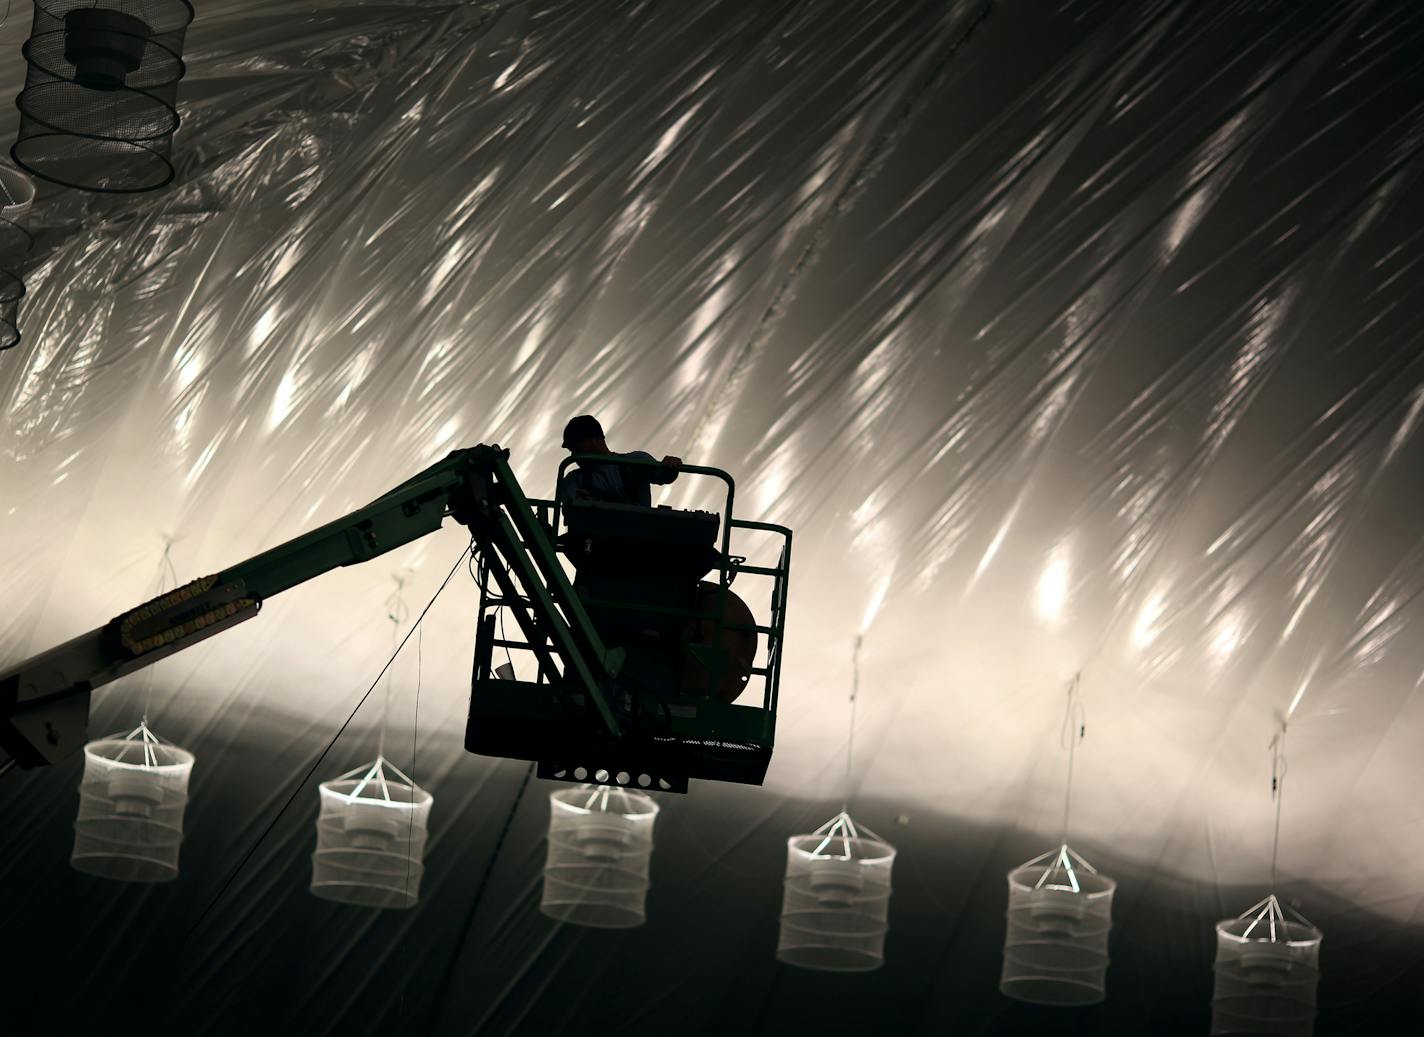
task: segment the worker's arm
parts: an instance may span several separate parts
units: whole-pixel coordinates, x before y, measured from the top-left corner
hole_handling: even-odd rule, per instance
[[[645,451],[632,451],[624,455],[626,459],[647,462],[648,466],[641,465],[626,468],[625,472],[648,483],[661,485],[671,483],[677,479],[679,469],[682,463],[681,459],[673,456],[666,456],[660,461]]]

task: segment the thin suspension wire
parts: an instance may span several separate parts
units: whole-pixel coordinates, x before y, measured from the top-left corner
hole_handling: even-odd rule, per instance
[[[537,765],[531,761],[525,769],[521,782],[496,839],[482,875],[467,909],[455,944],[450,952],[442,978],[431,1001],[431,1006],[424,1032],[433,1033],[437,1031],[447,1002],[446,995],[455,974],[458,962],[470,934],[480,906],[500,854]],[[484,1029],[478,1023],[475,1030]]]
[[[1287,722],[1283,719],[1279,730],[1269,744],[1272,755],[1271,795],[1275,805],[1274,828],[1270,872],[1270,887],[1273,892],[1276,885],[1279,842],[1283,796],[1283,785],[1288,766],[1284,750]]]
[[[1060,845],[1067,846],[1076,745],[1085,735],[1085,710],[1078,696],[1081,674],[1076,672],[1068,686],[1066,707],[1060,735],[1060,744],[1067,748],[1068,755]]]
[[[418,722],[423,656],[423,628],[417,627],[416,685],[412,729],[412,751],[410,772],[411,804],[415,803],[415,791],[418,786],[417,766],[418,762]],[[406,941],[409,931],[407,926],[400,937],[401,983],[398,1011],[400,1018],[405,1019],[405,999],[409,984],[410,972]],[[410,891],[413,863],[412,854],[415,813],[414,809],[407,811],[408,825],[406,855],[406,875],[403,889],[408,897]],[[473,553],[473,543],[469,551]]]
[[[178,577],[171,559],[171,549],[177,538],[165,535],[163,552],[154,581],[155,589],[151,597],[159,597],[178,586]],[[155,678],[155,668],[150,667],[145,675],[144,682],[144,692],[141,718],[143,727],[147,727]],[[171,579],[171,589],[168,583]]]
[[[859,680],[859,661],[863,638],[863,634],[858,634],[855,641],[852,659],[852,681],[849,699],[849,727],[847,740],[845,777],[842,813],[847,813],[852,787],[853,757]]]
[[[136,997],[128,1002],[130,1010],[144,1003],[144,996],[160,976],[167,974],[170,966],[220,901],[232,884],[300,794],[377,686],[395,659],[394,653],[355,705],[348,716],[292,789],[291,793],[267,825],[229,873],[217,892],[151,975]],[[466,545],[462,552],[397,649],[397,653],[421,625],[422,621],[464,561],[470,546]],[[120,1017],[119,1022],[123,1022],[127,1017]]]
[[[396,588],[386,600],[387,616],[392,622],[392,660],[399,651],[401,625],[408,619],[409,611],[404,599],[403,592],[405,580],[401,572],[392,574]],[[394,670],[387,672],[378,737],[378,747],[377,760],[384,759],[384,748],[388,726]]]

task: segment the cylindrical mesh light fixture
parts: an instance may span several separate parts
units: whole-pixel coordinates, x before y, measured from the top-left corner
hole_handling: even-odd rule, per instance
[[[585,784],[550,793],[551,811],[541,910],[546,915],[564,922],[596,928],[632,928],[644,923],[655,818],[659,807],[649,795],[635,790]]]
[[[1000,991],[1005,995],[1031,1003],[1068,1006],[1092,1004],[1104,1000],[1114,880],[1099,873],[1065,844],[1008,872],[1009,901]]]
[[[10,151],[14,162],[33,175],[61,185],[90,191],[122,193],[152,190],[170,183],[175,173],[170,158],[172,138],[180,122],[175,104],[178,83],[186,71],[181,57],[184,35],[194,13],[188,0],[34,0],[32,32],[21,50],[27,62],[26,84],[16,100],[21,116],[16,142]]]
[[[15,346],[21,341],[18,311],[25,289],[22,273],[23,261],[34,241],[29,230],[30,209],[36,193],[34,183],[23,172],[0,162],[0,352]]]
[[[1238,917],[1218,922],[1211,1035],[1269,1034],[1308,1037],[1313,1034],[1319,973],[1318,962],[1322,933],[1300,916],[1288,920],[1274,893]]]
[[[891,872],[896,850],[867,829],[859,828],[844,811],[812,832],[789,838],[777,959],[794,966],[829,971],[868,971],[881,967],[891,891]]]
[[[317,822],[318,844],[313,856],[311,891],[317,897],[358,906],[385,908],[409,908],[417,904],[428,832],[428,817],[434,797],[380,756],[372,762],[319,785],[320,813]]]
[[[80,788],[80,808],[75,824],[75,841],[70,863],[77,870],[115,880],[156,883],[177,878],[185,808],[194,755],[155,736],[145,722],[132,731],[92,741],[85,746],[85,766]]]

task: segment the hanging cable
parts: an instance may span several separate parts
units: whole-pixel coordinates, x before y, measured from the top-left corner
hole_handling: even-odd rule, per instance
[[[417,764],[418,760],[418,717],[423,660],[423,628],[417,627],[416,681],[412,729],[412,755],[409,773],[412,803],[418,784]],[[405,1001],[409,980],[409,959],[406,946],[407,927],[402,933],[400,940],[401,974],[401,987],[398,1012],[401,1018],[405,1019]],[[415,811],[408,812],[405,889],[407,895],[410,889],[413,858],[412,848],[415,823]],[[469,551],[473,550],[473,542]]]
[[[177,587],[179,583],[176,571],[171,559],[171,549],[178,538],[165,535],[163,539],[163,551],[154,580],[153,591],[149,598],[156,598]],[[143,729],[147,729],[153,688],[155,681],[155,668],[150,667],[144,676],[144,691],[141,717]]]
[[[529,783],[535,772],[537,764],[531,762],[527,768],[498,835],[483,874],[468,908],[457,940],[451,951],[444,974],[432,1000],[430,1014],[424,1033],[435,1033],[442,1016],[442,1010],[446,993],[453,978],[457,962],[474,923],[479,907],[500,853]]]
[[[1068,686],[1067,693],[1067,702],[1060,734],[1060,746],[1068,750],[1068,760],[1060,844],[1066,847],[1069,826],[1076,745],[1085,737],[1085,710],[1079,698],[1080,673],[1075,673]]]
[[[496,614],[498,618],[499,640],[505,642],[504,647],[510,672],[510,679],[514,679],[514,665],[511,652],[507,642],[504,623],[505,606],[501,604],[497,609]],[[481,588],[485,586],[488,564],[483,555],[479,556],[478,574],[473,567],[474,555],[472,547],[470,574],[477,587]]]
[[[217,892],[149,978],[137,996],[128,1002],[130,1009],[144,1002],[144,997],[160,975],[166,974],[169,967],[220,901],[237,877],[288,810],[385,675],[399,651],[420,626],[425,617],[463,562],[469,550],[468,546],[463,548],[461,554],[400,644],[335,733],[304,773],[280,808],[223,881]]]
[[[790,300],[795,296],[805,275],[816,265],[838,224],[852,210],[859,195],[888,167],[885,159],[913,125],[914,120],[925,111],[958,54],[993,10],[996,0],[985,0],[938,55],[928,49],[906,69],[907,83],[901,99],[873,137],[859,153],[855,161],[830,188],[835,193],[807,228],[803,245],[782,274],[758,320],[733,353],[720,390],[710,398],[690,436],[690,442],[699,443],[729,407],[728,398],[740,390],[767,339],[773,336]]]
[[[852,679],[849,697],[849,725],[846,752],[846,765],[842,814],[848,813],[849,798],[852,789],[853,754],[859,679],[859,660],[864,634],[858,634],[855,641],[852,658]]]
[[[408,569],[391,574],[396,587],[390,596],[386,599],[387,617],[392,623],[392,661],[399,651],[401,625],[408,619],[409,613],[403,594],[405,575]],[[380,725],[378,735],[378,760],[384,759],[384,748],[388,726],[394,670],[387,671]]]
[[[1284,779],[1289,765],[1284,750],[1287,722],[1282,718],[1279,730],[1272,739],[1268,747],[1272,754],[1271,795],[1275,805],[1274,828],[1270,870],[1270,887],[1273,892],[1276,884],[1279,841],[1282,807],[1282,796]]]

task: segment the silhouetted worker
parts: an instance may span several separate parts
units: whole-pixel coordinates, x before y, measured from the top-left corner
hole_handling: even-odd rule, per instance
[[[561,481],[558,492],[560,502],[565,505],[584,500],[651,506],[650,484],[668,484],[675,480],[682,463],[680,457],[664,456],[659,467],[652,465],[624,465],[584,460],[578,461],[578,468],[566,474]],[[600,454],[610,458],[657,462],[653,456],[643,451],[617,453],[609,449],[600,423],[592,415],[580,415],[569,421],[564,430],[562,445],[573,454]]]
[[[562,446],[582,458],[560,481],[558,495],[569,529],[559,541],[576,572],[573,586],[604,645],[621,646],[628,651],[617,676],[621,683],[666,695],[675,693],[681,679],[683,629],[697,609],[698,578],[717,560],[715,516],[652,508],[650,484],[669,484],[677,478],[682,461],[675,457],[656,458],[643,451],[620,453],[609,450],[601,424],[590,414],[571,419],[564,429]],[[688,543],[690,534],[705,533],[706,544]]]

